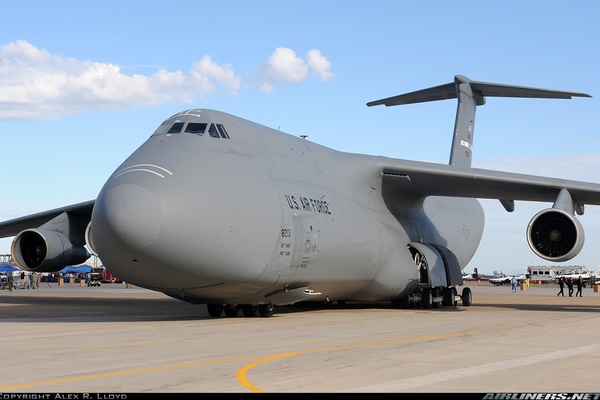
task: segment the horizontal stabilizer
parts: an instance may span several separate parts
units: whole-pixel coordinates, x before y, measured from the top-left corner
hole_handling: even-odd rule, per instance
[[[461,83],[468,83],[475,96],[480,97],[509,97],[570,99],[573,97],[591,97],[589,94],[545,89],[501,84],[472,81],[463,76],[456,76],[454,82],[434,87],[374,101],[367,103],[367,106],[374,106],[378,105],[393,106],[457,98],[457,85]],[[477,105],[484,104],[482,102]]]

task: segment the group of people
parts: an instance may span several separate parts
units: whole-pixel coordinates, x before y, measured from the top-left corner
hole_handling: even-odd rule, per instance
[[[13,273],[9,271],[7,278],[7,282],[8,290],[11,291],[14,289],[39,289],[40,276],[37,272],[29,273],[24,272],[26,271],[21,271],[20,278],[17,282]]]
[[[560,290],[556,296],[564,296],[564,286],[566,285],[568,289],[568,293],[569,297],[573,297],[574,288],[574,284],[577,288],[577,291],[575,295],[576,296],[582,297],[583,280],[580,275],[577,279],[573,280],[569,277],[565,278],[561,277],[558,282]]]

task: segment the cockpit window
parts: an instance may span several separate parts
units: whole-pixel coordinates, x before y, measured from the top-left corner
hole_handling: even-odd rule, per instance
[[[172,125],[172,127],[168,130],[167,134],[173,133],[179,133],[183,127],[184,123],[182,122],[177,122]]]
[[[211,124],[209,128],[209,135],[214,138],[219,138],[219,134],[215,125],[216,124]]]
[[[161,124],[157,129],[152,135],[152,136],[159,135],[166,133],[166,132],[171,125],[169,124]]]
[[[222,138],[229,139],[229,137],[223,125],[221,124],[214,124],[214,123],[210,125],[209,130],[209,135],[214,138]]]
[[[185,129],[185,133],[190,133],[202,135],[204,134],[207,126],[207,123],[195,123],[189,122]]]
[[[202,136],[206,132],[208,126],[208,132],[211,137],[216,138],[230,139],[230,138],[225,128],[222,124],[211,123],[210,125],[205,122],[183,122],[179,121],[173,122],[166,122],[160,125],[152,135],[153,136],[165,134],[190,133]]]
[[[219,131],[221,137],[224,138],[229,139],[229,135],[227,133],[223,125],[221,124],[217,124],[217,127]]]

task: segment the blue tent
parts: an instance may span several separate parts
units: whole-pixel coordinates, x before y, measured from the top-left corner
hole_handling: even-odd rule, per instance
[[[68,266],[64,268],[57,272],[64,273],[74,273],[78,274],[82,273],[84,274],[90,272],[93,267],[89,265],[85,264],[86,265],[76,266]]]
[[[8,264],[2,264],[4,265],[0,265],[0,272],[11,272],[19,270],[19,269]]]

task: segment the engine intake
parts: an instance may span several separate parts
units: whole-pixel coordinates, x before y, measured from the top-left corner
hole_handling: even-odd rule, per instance
[[[72,243],[69,239],[59,232],[43,229],[28,229],[19,233],[12,242],[11,248],[12,258],[21,269],[40,272],[52,272],[57,271],[69,265],[79,264],[85,262],[90,256],[87,250],[84,246]]]
[[[555,208],[544,210],[535,215],[530,222],[527,229],[527,238],[530,248],[540,257],[547,260],[556,262],[567,261],[576,256],[582,248],[584,243],[584,233],[583,228],[579,221],[573,216],[566,212]]]

